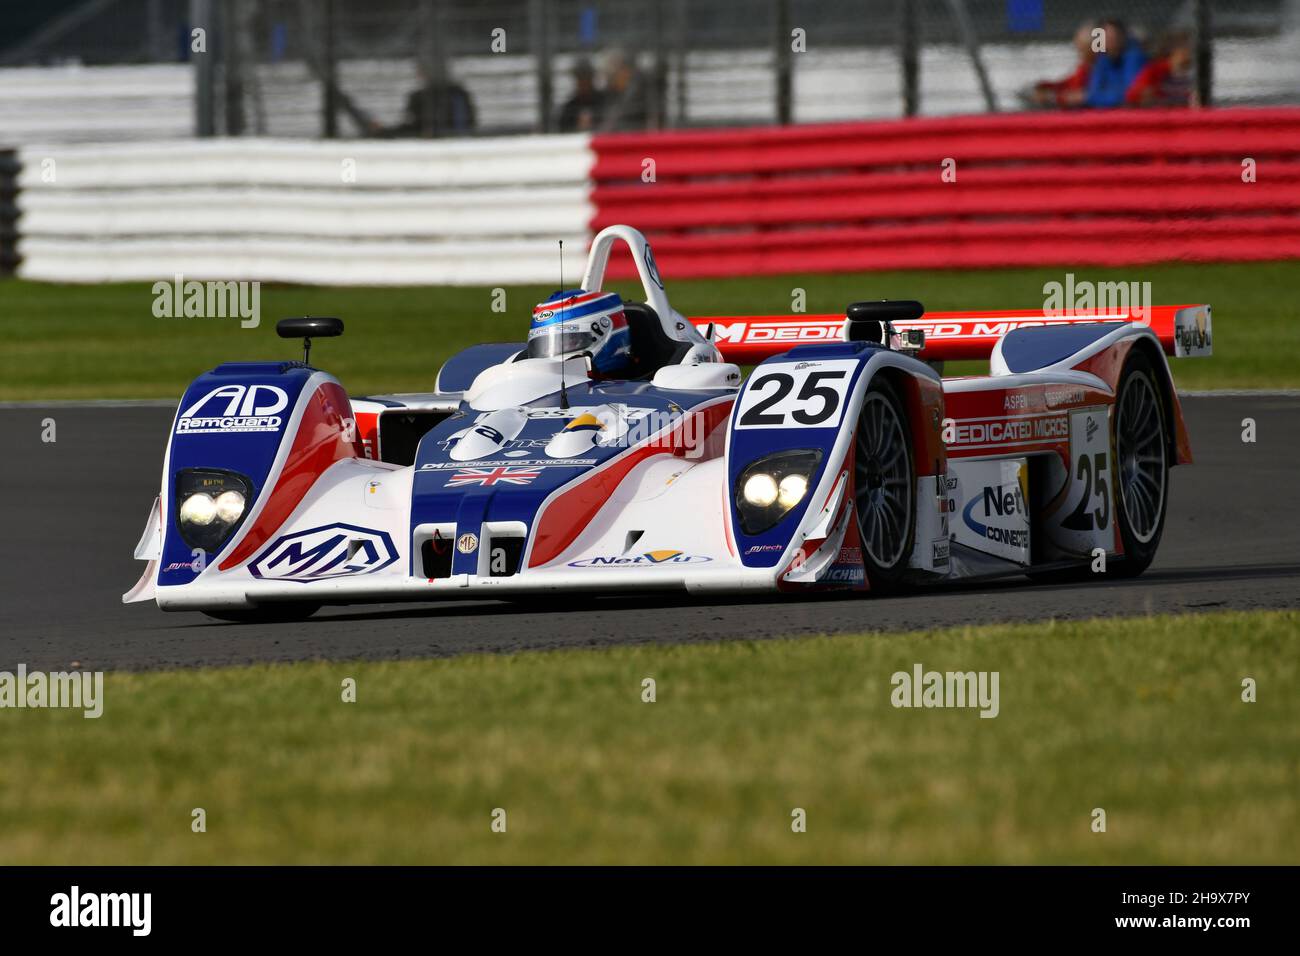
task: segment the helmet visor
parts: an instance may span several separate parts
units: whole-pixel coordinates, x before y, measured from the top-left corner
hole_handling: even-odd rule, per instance
[[[528,358],[547,358],[574,355],[589,350],[595,339],[595,335],[589,331],[565,331],[558,328],[541,330],[541,334],[535,334],[529,339],[526,353]]]

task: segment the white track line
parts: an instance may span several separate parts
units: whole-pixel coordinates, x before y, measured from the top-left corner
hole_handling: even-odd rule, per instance
[[[1223,389],[1221,390],[1178,390],[1179,397],[1207,398],[1214,397],[1300,397],[1300,389]]]

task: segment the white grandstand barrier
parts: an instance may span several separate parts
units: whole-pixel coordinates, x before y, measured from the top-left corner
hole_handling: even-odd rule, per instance
[[[563,239],[581,249],[592,214],[588,177],[595,158],[586,135],[559,135],[447,141],[321,142],[250,139],[68,146],[20,150],[18,275],[31,279],[78,282],[157,280],[175,276],[336,284],[472,284],[547,281],[555,275],[555,240]],[[56,160],[56,175],[51,183],[42,175],[44,158]]]
[[[182,64],[153,65],[24,67],[0,69],[0,143],[12,146],[36,143],[84,142],[185,138],[194,135],[193,69]]]
[[[25,147],[19,150],[24,167],[19,179],[20,189],[102,189],[229,185],[272,185],[301,188],[349,190],[360,187],[449,189],[486,186],[562,184],[585,181],[593,160],[584,134],[446,140],[360,141],[316,141],[245,138],[71,146],[64,148]],[[57,161],[57,182],[44,182],[40,162],[49,156]],[[344,178],[345,167],[355,172],[355,182]]]
[[[23,231],[27,236],[189,236],[198,235],[325,236],[343,238],[439,238],[582,234],[595,212],[586,185],[482,188],[461,191],[357,190],[348,192],[293,190],[277,187],[242,187],[88,192],[81,190],[36,190],[20,194]]]
[[[255,280],[327,285],[479,285],[488,286],[554,282],[557,266],[556,239],[562,239],[574,249],[584,249],[589,236],[584,233],[527,238],[430,242],[327,239],[299,240],[252,238],[170,239],[104,238],[83,240],[37,237],[20,237],[17,251],[24,257],[18,275],[33,280],[76,283],[140,281],[171,281],[178,272],[187,279]]]
[[[75,99],[73,115],[113,131],[124,109],[142,123],[156,79],[179,67],[0,70],[0,144],[17,142],[19,155],[19,275],[53,281],[157,280],[182,273],[190,277],[357,284],[548,282],[555,276],[554,240],[583,244],[591,214],[588,177],[595,157],[585,134],[429,140],[167,139],[146,142],[33,144],[13,130],[57,132],[65,102]],[[815,58],[796,58],[796,117],[826,121],[896,114],[897,73],[891,50],[831,50]],[[691,53],[690,119],[694,121],[764,121],[771,108],[769,52]],[[1295,33],[1273,40],[1220,42],[1216,49],[1216,85],[1222,99],[1264,97],[1299,85],[1300,57],[1290,55]],[[1068,51],[1055,44],[984,47],[990,73],[1007,106],[1014,90],[1038,78],[1068,71]],[[960,50],[927,47],[923,55],[939,62],[922,70],[925,113],[968,112],[977,108],[967,60]],[[183,112],[189,129],[189,85],[167,110]],[[530,98],[519,97],[520,118],[533,107]],[[41,87],[39,76],[54,76],[57,89]],[[45,162],[55,160],[56,177],[47,182]]]

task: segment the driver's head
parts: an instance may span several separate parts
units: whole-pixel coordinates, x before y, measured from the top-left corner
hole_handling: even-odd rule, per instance
[[[529,358],[571,356],[587,353],[591,355],[593,369],[603,376],[618,377],[631,368],[630,336],[622,300],[616,293],[594,292],[579,289],[556,292],[534,309],[528,337],[527,354]]]

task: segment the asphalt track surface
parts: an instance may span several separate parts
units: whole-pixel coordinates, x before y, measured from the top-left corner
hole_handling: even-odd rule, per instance
[[[483,601],[325,608],[308,622],[276,625],[224,625],[194,613],[160,613],[152,603],[123,606],[119,600],[144,567],[131,556],[156,490],[172,410],[157,407],[63,406],[0,408],[0,431],[6,451],[0,482],[5,547],[0,589],[0,671],[25,663],[31,668],[147,669],[318,659],[395,659],[653,642],[671,643],[1185,611],[1300,607],[1300,512],[1296,500],[1300,461],[1300,396],[1236,395],[1184,398],[1197,464],[1174,469],[1166,530],[1158,556],[1146,574],[1135,580],[1046,587],[1018,579],[889,597],[691,599],[658,595],[632,599],[597,599],[577,594],[541,607]],[[55,418],[57,442],[41,442],[42,420]],[[1242,419],[1257,421],[1257,442],[1242,442]]]

